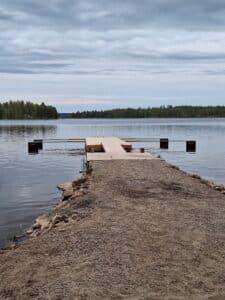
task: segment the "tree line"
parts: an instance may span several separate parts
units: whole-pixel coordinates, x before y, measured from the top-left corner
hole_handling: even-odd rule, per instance
[[[220,117],[225,117],[225,106],[174,106],[170,105],[168,106],[163,106],[152,108],[131,108],[119,109],[103,110],[99,111],[95,110],[89,111],[75,112],[71,114],[71,118],[197,118]]]
[[[45,105],[45,103],[37,104],[31,102],[17,101],[10,101],[8,102],[0,103],[0,119],[55,119],[59,116],[55,107],[49,105]]]

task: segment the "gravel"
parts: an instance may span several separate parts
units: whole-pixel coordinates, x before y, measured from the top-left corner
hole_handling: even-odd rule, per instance
[[[92,163],[93,170],[88,180],[88,187],[85,194],[77,197],[73,196],[57,209],[56,213],[68,216],[68,222],[59,222],[39,235],[29,239],[13,249],[0,252],[0,299],[147,299],[225,299],[225,195],[197,177],[189,175],[159,160],[136,161],[102,161]]]

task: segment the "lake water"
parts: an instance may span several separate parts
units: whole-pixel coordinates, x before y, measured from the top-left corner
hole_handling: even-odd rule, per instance
[[[185,154],[185,142],[172,142],[168,151],[159,151],[159,142],[134,145],[138,147],[145,146],[149,151],[160,154],[163,158],[189,172],[198,174],[219,184],[225,184],[225,119],[143,119],[93,120],[66,120],[40,121],[0,121],[0,247],[5,246],[14,235],[19,235],[28,228],[35,218],[45,211],[50,209],[55,202],[59,199],[60,195],[56,187],[57,184],[72,180],[78,176],[82,166],[82,144],[63,143],[55,144],[44,144],[44,150],[37,155],[27,155],[27,142],[37,138],[64,138],[94,136],[105,136],[167,138],[174,140],[187,140],[192,139],[197,140],[197,154]]]

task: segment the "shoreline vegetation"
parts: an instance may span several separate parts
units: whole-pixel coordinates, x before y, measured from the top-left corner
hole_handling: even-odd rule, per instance
[[[0,103],[0,120],[23,120],[54,119],[63,119],[67,118],[76,119],[86,119],[111,118],[115,119],[138,118],[225,118],[225,106],[174,106],[170,105],[166,106],[142,108],[119,108],[107,110],[94,110],[78,111],[70,113],[58,113],[56,107],[49,105],[47,105],[43,102],[40,104],[30,102],[18,101],[10,101],[6,102]]]
[[[94,110],[78,111],[70,113],[58,113],[56,107],[49,105],[47,105],[43,102],[40,104],[30,102],[18,101],[10,101],[6,102],[0,103],[0,120],[23,120],[54,119],[93,119],[112,119],[145,118],[225,118],[225,106],[174,106],[170,105],[157,107],[140,108],[119,108],[107,110]]]
[[[45,103],[38,104],[30,102],[18,101],[10,101],[8,102],[0,103],[0,119],[9,120],[17,119],[21,120],[32,119],[57,119],[58,117],[58,113],[55,107],[49,105],[45,105]]]
[[[82,111],[74,112],[70,114],[59,114],[60,118],[67,117],[80,119],[81,118],[218,118],[225,117],[225,106],[175,106],[170,105],[166,106],[142,108],[122,108],[107,110],[102,110]]]
[[[31,238],[0,252],[0,298],[7,299],[21,298],[25,300],[43,298],[60,299],[133,297],[142,298],[151,297],[155,299],[170,298],[193,298],[224,297],[225,289],[220,283],[224,276],[223,258],[224,248],[224,206],[225,188],[204,179],[197,175],[190,174],[160,159],[149,161],[115,161],[95,162],[91,164],[92,172],[70,183],[57,186],[63,192],[61,200],[51,211],[39,217],[28,232]]]

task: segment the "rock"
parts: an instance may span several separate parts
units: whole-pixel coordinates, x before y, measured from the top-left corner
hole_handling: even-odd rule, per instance
[[[36,222],[37,223],[33,224],[32,229],[35,230],[40,229],[41,228],[41,224]]]
[[[88,183],[87,182],[83,184],[82,183],[82,187],[85,189],[88,189],[89,187]]]
[[[202,184],[209,185],[209,182],[206,180],[202,178],[201,177],[200,181]]]
[[[69,190],[73,190],[73,187],[71,182],[66,182],[68,183],[60,184],[58,185],[57,188],[63,191]]]
[[[51,227],[51,223],[49,219],[47,222],[47,219],[45,223],[44,221],[41,227],[41,230],[45,230],[50,228]]]
[[[214,186],[215,190],[219,191],[223,191],[225,189],[221,186],[215,186],[215,188]]]
[[[74,188],[79,187],[84,183],[86,182],[86,177],[82,177],[72,182],[72,187]]]
[[[83,195],[87,193],[87,189],[83,188],[81,188],[80,187],[79,192]]]
[[[56,206],[57,209],[60,209],[66,206],[66,204],[63,200],[63,198]]]
[[[34,225],[32,227],[33,230],[41,230],[41,231],[49,228],[51,224],[50,219],[46,216],[41,216],[37,218]]]
[[[52,220],[52,224],[55,225],[61,222],[68,222],[68,216],[64,215],[58,215],[58,214],[54,216]]]
[[[214,188],[215,186],[213,182],[209,181],[206,180],[206,185],[210,187],[210,188]]]
[[[79,190],[77,192],[76,190],[73,194],[73,199],[77,199],[76,198],[84,195],[84,193]]]
[[[73,193],[73,189],[70,189],[66,190],[63,192],[62,199],[64,201],[71,197],[72,196],[74,192]]]
[[[27,230],[26,233],[26,234],[31,235],[33,233],[33,229],[31,228]]]
[[[169,165],[172,169],[179,170],[180,170],[178,166],[173,165]]]

